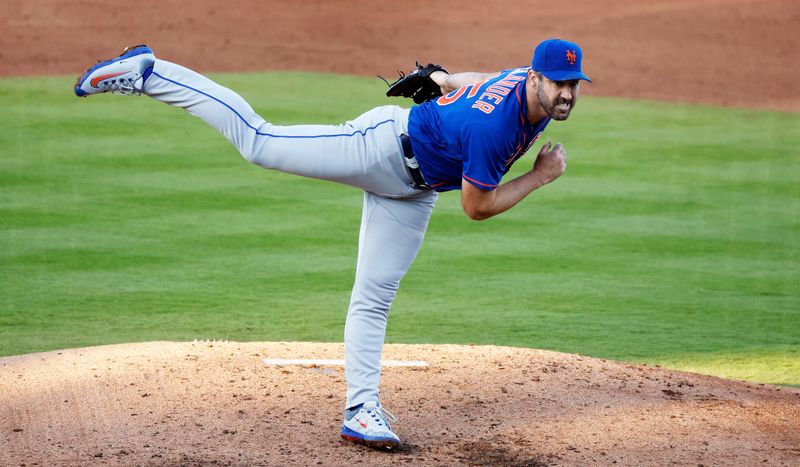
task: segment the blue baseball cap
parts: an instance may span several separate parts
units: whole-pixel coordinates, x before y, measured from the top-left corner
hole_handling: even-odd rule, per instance
[[[582,49],[575,43],[555,38],[543,41],[536,47],[532,61],[531,68],[535,71],[540,72],[550,80],[559,81],[573,80],[578,79],[592,82],[581,70],[582,56]]]

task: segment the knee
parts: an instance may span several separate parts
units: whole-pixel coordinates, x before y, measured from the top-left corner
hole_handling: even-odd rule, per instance
[[[264,166],[262,162],[259,157],[259,153],[256,149],[255,144],[251,143],[245,144],[237,145],[237,149],[239,150],[241,156],[247,161],[253,164]]]
[[[350,304],[348,314],[348,318],[362,318],[368,320],[386,320],[388,316],[391,304],[391,300],[369,298],[365,297],[353,297]]]
[[[351,298],[350,308],[350,312],[359,315],[367,317],[371,319],[385,319],[388,315],[392,303],[396,293],[397,287],[384,285],[371,287],[362,285],[361,287],[356,287]]]

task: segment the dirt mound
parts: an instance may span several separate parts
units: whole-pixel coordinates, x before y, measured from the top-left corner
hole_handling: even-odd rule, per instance
[[[535,42],[555,35],[579,41],[586,53],[586,70],[595,82],[584,89],[585,94],[671,100],[799,111],[800,91],[793,70],[800,57],[800,13],[794,0],[679,0],[655,2],[575,0],[566,4],[538,1],[431,2],[426,0],[384,3],[361,0],[313,1],[277,0],[242,0],[232,3],[213,0],[194,0],[190,8],[181,0],[142,0],[128,8],[119,8],[97,0],[4,0],[4,14],[0,16],[0,76],[65,73],[78,75],[96,59],[109,57],[128,45],[148,43],[161,57],[202,71],[313,70],[373,76],[412,66],[415,60],[443,62],[450,70],[496,71],[529,63]]]
[[[345,443],[338,436],[345,384],[341,366],[267,366],[263,359],[338,359],[344,354],[341,344],[280,343],[158,342],[59,351],[0,359],[0,465],[125,464],[129,465],[264,464],[412,464],[416,465],[487,464],[509,465],[678,463],[683,464],[800,464],[800,391],[538,350],[479,346],[435,346],[387,345],[385,359],[427,361],[428,367],[386,367],[383,374],[383,402],[401,419],[395,426],[405,445],[400,452],[388,454]]]

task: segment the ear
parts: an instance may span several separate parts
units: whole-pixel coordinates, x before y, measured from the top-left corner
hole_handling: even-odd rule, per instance
[[[536,72],[531,69],[529,69],[527,73],[527,80],[532,89],[536,90],[537,88],[538,90],[539,81],[538,76],[537,78]]]

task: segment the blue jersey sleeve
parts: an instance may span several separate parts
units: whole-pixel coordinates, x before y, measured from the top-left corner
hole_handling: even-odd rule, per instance
[[[463,146],[463,170],[462,177],[475,187],[484,190],[492,190],[498,187],[506,169],[502,154],[508,154],[508,148],[504,147],[504,141],[497,137],[497,130],[491,126],[479,123],[473,123],[463,127],[461,131],[460,140]]]

